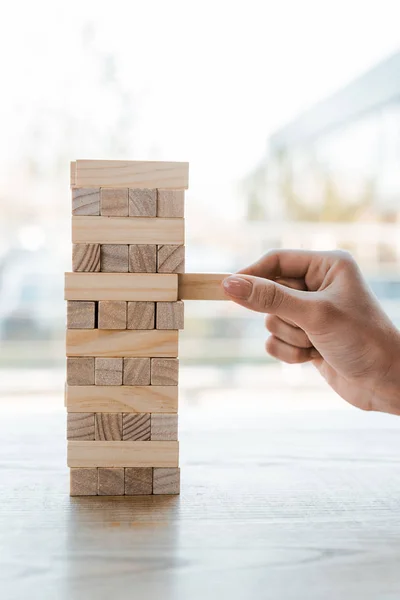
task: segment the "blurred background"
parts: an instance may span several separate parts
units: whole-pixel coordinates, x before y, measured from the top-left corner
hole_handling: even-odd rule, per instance
[[[7,395],[21,391],[45,394],[63,389],[65,308],[63,297],[63,272],[71,269],[69,160],[84,158],[190,161],[190,188],[187,194],[187,271],[233,271],[248,264],[270,248],[348,249],[356,256],[372,288],[394,321],[400,326],[400,65],[399,2],[386,0],[353,1],[265,0],[188,2],[183,0],[137,2],[52,1],[10,2],[0,21],[1,100],[0,104],[0,392]],[[264,401],[267,397],[279,407],[303,408],[315,401],[322,407],[336,401],[309,366],[281,366],[265,355],[263,317],[227,303],[186,302],[186,328],[181,337],[182,390],[184,402],[215,401],[226,396]]]

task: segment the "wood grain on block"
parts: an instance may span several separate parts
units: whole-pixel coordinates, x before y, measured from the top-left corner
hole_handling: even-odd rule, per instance
[[[124,468],[98,468],[98,496],[119,496],[124,495],[125,487],[125,478]]]
[[[153,470],[151,467],[147,468],[125,468],[125,495],[152,495],[153,479]]]
[[[81,243],[120,244],[184,244],[184,219],[144,218],[136,217],[124,218],[116,217],[112,218],[106,217],[72,217],[72,243]]]
[[[179,190],[157,189],[157,217],[170,218],[184,218],[184,190]]]
[[[121,330],[126,329],[127,321],[127,302],[123,301],[100,301],[98,308],[98,329],[116,329]]]
[[[80,357],[78,354],[78,357],[71,357],[67,358],[67,384],[73,386],[86,386],[94,384],[94,357]],[[84,330],[76,330],[79,331],[86,331]]]
[[[115,217],[128,217],[128,188],[102,188],[100,191],[100,213],[102,216]]]
[[[151,385],[162,386],[178,386],[179,360],[176,358],[151,358]]]
[[[70,468],[70,496],[96,496],[98,488],[98,477],[97,468]]]
[[[75,161],[71,161],[70,164],[70,182],[71,188],[75,187],[75,182],[76,176],[75,178],[76,172],[76,163]]]
[[[178,299],[197,300],[227,300],[229,299],[223,291],[222,282],[229,274],[184,273],[178,276],[179,286]]]
[[[99,386],[91,385],[93,386],[66,386],[65,399],[66,408],[70,412],[94,412],[98,413],[102,412],[161,413],[176,413],[178,408],[178,386],[121,386],[117,387]]]
[[[179,443],[175,441],[154,441],[67,441],[67,456],[68,466],[75,467],[178,467],[179,463]]]
[[[94,413],[68,413],[67,418],[67,440],[95,440],[95,417]]]
[[[148,413],[141,413],[137,414],[133,413],[123,413],[123,440],[131,440],[129,441],[140,440],[145,441],[151,439],[151,415]]]
[[[93,329],[95,325],[95,302],[89,301],[69,301],[67,305],[67,328],[72,329]]]
[[[173,330],[184,329],[184,304],[181,300],[176,302],[157,302],[156,307],[156,329]]]
[[[141,302],[128,302],[127,319],[127,329],[140,330],[151,329],[155,328],[155,302]]]
[[[157,273],[183,273],[185,269],[185,247],[181,245],[159,245],[157,251]]]
[[[136,273],[157,273],[157,247],[155,244],[149,245],[150,244],[144,245],[138,244],[138,245],[129,245],[129,272]]]
[[[72,255],[72,267],[74,272],[100,272],[100,244],[73,244]]]
[[[95,358],[95,385],[100,386],[118,386],[122,385],[123,362],[123,358]]]
[[[117,300],[140,301],[176,301],[178,294],[178,276],[174,274],[134,274],[128,273],[124,274],[98,273],[65,273],[65,300]]]
[[[74,357],[144,357],[178,357],[178,331],[148,330],[139,331],[127,330],[123,331],[105,330],[83,330],[74,329],[66,331],[66,355]]]
[[[75,216],[98,216],[100,213],[100,188],[74,188],[72,191],[72,214]]]
[[[153,468],[153,494],[162,495],[178,495],[180,492],[180,468]]]
[[[124,273],[128,272],[128,266],[129,262],[128,255],[128,245],[124,244],[102,244],[100,254],[100,271],[108,273]]]
[[[150,385],[150,358],[123,358],[123,385],[127,385],[132,386],[138,385],[143,386]]]
[[[122,440],[122,413],[95,413],[95,440],[116,441]]]
[[[189,164],[184,162],[138,161],[108,160],[76,160],[76,185],[82,187],[113,187],[146,188],[152,189],[160,188],[187,189],[188,185]]]
[[[178,440],[178,414],[151,414],[151,440],[156,441]]]
[[[129,189],[129,217],[157,217],[157,189]]]

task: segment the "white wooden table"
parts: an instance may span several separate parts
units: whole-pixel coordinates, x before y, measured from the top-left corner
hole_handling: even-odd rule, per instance
[[[0,400],[0,597],[5,600],[44,599],[58,600],[135,598],[173,600],[270,598],[276,600],[398,600],[400,596],[400,419],[383,415],[364,414],[355,410],[267,412],[249,396],[228,413],[229,396],[214,406],[182,407],[181,438],[182,497],[118,498],[69,498],[67,491],[67,471],[65,465],[64,416],[61,397],[31,396],[23,398],[12,396]]]

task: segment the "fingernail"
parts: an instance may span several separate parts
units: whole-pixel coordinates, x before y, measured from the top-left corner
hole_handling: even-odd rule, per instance
[[[223,286],[227,294],[231,295],[230,296],[242,299],[247,299],[250,295],[252,291],[252,284],[249,280],[236,276],[231,277],[227,278],[223,281]]]

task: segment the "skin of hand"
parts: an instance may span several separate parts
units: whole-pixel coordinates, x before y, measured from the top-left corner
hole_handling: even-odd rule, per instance
[[[289,250],[270,251],[254,264],[223,280],[224,291],[230,299],[247,308],[267,314],[266,327],[271,334],[266,343],[266,349],[269,354],[287,363],[302,363],[311,361],[333,389],[349,403],[364,410],[372,410],[400,414],[400,334],[381,307],[364,280],[358,266],[350,254],[342,251],[320,252]]]

